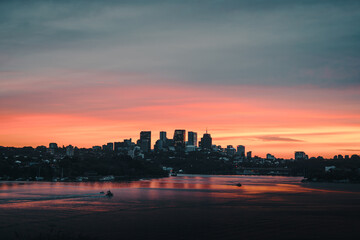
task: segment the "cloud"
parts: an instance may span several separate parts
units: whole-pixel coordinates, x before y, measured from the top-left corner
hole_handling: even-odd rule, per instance
[[[251,140],[260,140],[268,142],[274,141],[285,142],[305,142],[302,140],[284,137],[276,136],[264,135],[266,136],[235,136],[217,137],[213,139],[219,141],[238,140],[242,139]]]
[[[284,137],[274,136],[259,136],[261,137],[256,137],[257,139],[265,141],[273,141],[290,142],[305,142],[302,140],[296,139]]]
[[[343,151],[356,152],[360,152],[360,149],[339,149],[337,150]]]
[[[0,32],[5,33],[0,39],[0,70],[33,72],[51,69],[72,69],[113,70],[143,74],[152,74],[183,83],[199,83],[223,85],[241,84],[246,85],[290,86],[311,85],[326,87],[352,86],[360,84],[360,31],[356,23],[360,21],[360,1],[318,1],[150,1],[32,1],[25,4],[15,1],[2,1],[0,7]]]

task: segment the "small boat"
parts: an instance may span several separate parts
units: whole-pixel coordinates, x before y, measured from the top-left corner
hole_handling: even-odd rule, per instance
[[[105,194],[102,190],[100,193],[101,194]]]
[[[237,187],[241,187],[243,185],[241,183],[237,183],[236,185]]]
[[[169,175],[173,176],[177,176],[177,173],[175,172],[173,172]]]
[[[106,194],[104,195],[108,197],[112,197],[113,195],[113,194],[109,189]]]

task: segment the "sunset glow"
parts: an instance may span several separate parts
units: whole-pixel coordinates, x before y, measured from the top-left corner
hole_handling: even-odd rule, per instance
[[[130,138],[136,141],[141,130],[152,130],[152,146],[159,136],[159,131],[167,131],[170,138],[176,128],[198,132],[199,139],[207,128],[217,145],[243,145],[255,155],[264,157],[267,152],[279,157],[291,158],[296,150],[304,151],[310,156],[332,157],[336,154],[351,155],[360,153],[360,63],[358,29],[353,23],[360,19],[355,2],[342,5],[335,3],[310,6],[295,3],[280,5],[258,5],[256,11],[252,4],[238,3],[227,4],[213,3],[206,8],[200,3],[194,3],[190,8],[187,4],[162,2],[134,4],[125,2],[104,4],[100,3],[77,5],[70,2],[58,3],[35,1],[25,7],[9,2],[3,4],[2,16],[7,24],[0,27],[7,35],[0,40],[0,146],[35,146],[56,142],[61,146],[70,144],[80,147],[88,147]],[[336,12],[333,18],[328,17],[327,12]]]

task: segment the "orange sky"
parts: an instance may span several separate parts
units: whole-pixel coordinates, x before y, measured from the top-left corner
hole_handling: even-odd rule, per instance
[[[274,1],[190,1],[90,1],[39,1],[33,0],[21,5],[14,1],[0,1],[1,31],[0,46],[0,146],[36,146],[56,142],[60,145],[70,144],[85,148],[131,137],[136,141],[141,130],[152,130],[154,143],[162,129],[171,138],[175,129],[184,129],[198,132],[200,138],[208,127],[216,145],[244,145],[255,154],[264,157],[267,153],[286,158],[294,157],[294,151],[301,150],[312,156],[332,157],[336,154],[351,155],[360,153],[360,27],[360,1]]]
[[[252,150],[254,155],[264,156],[270,152],[277,157],[292,158],[294,151],[301,150],[312,156],[331,157],[336,154],[351,155],[360,153],[360,107],[357,103],[359,89],[322,89],[308,86],[298,87],[237,86],[221,85],[180,84],[172,83],[164,84],[154,81],[152,85],[147,83],[119,84],[111,81],[101,82],[95,81],[77,85],[64,80],[53,83],[22,84],[20,89],[14,81],[1,101],[0,110],[0,146],[29,146],[46,145],[50,142],[56,142],[60,145],[72,144],[81,147],[89,147],[113,141],[121,141],[126,138],[138,139],[140,130],[151,130],[153,143],[159,138],[159,131],[168,131],[168,137],[172,137],[174,129],[184,129],[198,132],[199,140],[207,127],[217,145],[246,145],[246,151]],[[140,76],[123,75],[135,81]]]

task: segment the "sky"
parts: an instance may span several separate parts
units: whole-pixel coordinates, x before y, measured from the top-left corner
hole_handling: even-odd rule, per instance
[[[2,0],[0,7],[0,146],[36,146],[56,142],[60,145],[72,144],[82,148],[130,138],[138,139],[140,130],[151,130],[153,143],[159,138],[159,131],[166,131],[171,139],[175,128],[198,132],[199,139],[207,128],[216,145],[245,145],[247,151],[262,157],[269,153],[277,157],[292,158],[295,151],[304,151],[310,156],[332,157],[336,154],[351,155],[360,153],[360,27],[360,0],[302,0],[297,1],[279,0],[267,1],[251,0],[135,1],[65,1],[10,1]]]

